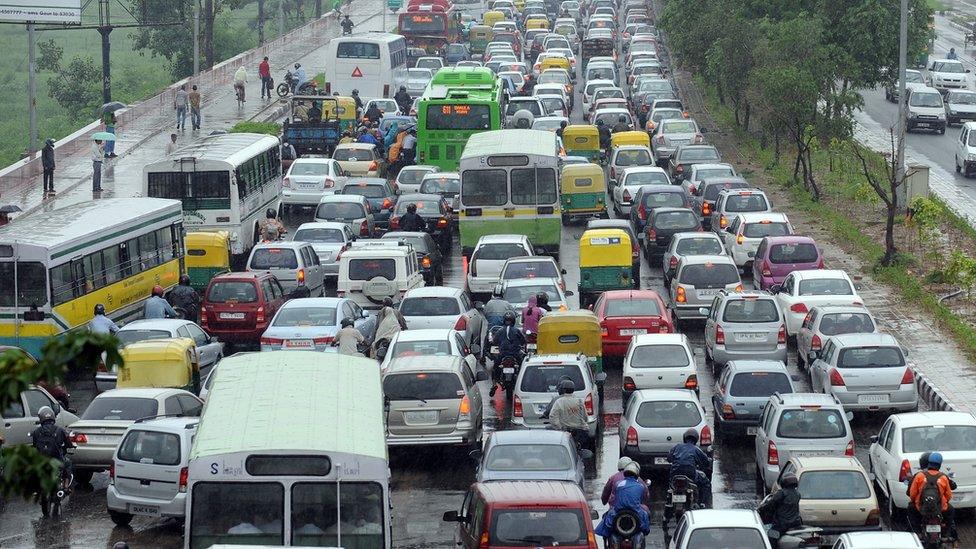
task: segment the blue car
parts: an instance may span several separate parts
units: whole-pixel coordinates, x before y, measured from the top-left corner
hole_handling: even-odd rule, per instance
[[[455,65],[457,62],[470,60],[470,53],[466,44],[456,43],[451,44],[447,44],[444,57],[448,65]]]
[[[392,184],[384,178],[360,177],[362,178],[349,178],[337,194],[341,194],[362,196],[367,199],[373,214],[375,224],[377,228],[383,231],[388,230],[390,217],[397,201],[397,195]]]

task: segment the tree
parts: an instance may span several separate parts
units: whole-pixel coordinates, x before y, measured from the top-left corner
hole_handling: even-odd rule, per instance
[[[64,68],[59,65],[55,75],[48,79],[48,95],[57,101],[60,106],[74,119],[87,119],[93,117],[102,100],[101,89],[102,74],[100,68],[96,66],[93,59],[89,55],[83,58],[76,56]]]
[[[859,159],[864,177],[872,188],[882,201],[886,210],[885,239],[885,251],[881,261],[882,266],[889,266],[893,264],[897,256],[897,250],[894,238],[894,223],[900,206],[897,202],[898,189],[904,184],[904,177],[899,177],[895,163],[885,158],[879,160],[875,157],[870,157],[858,143],[851,141],[850,145],[855,155]],[[894,130],[889,128],[891,149],[889,158],[896,158],[897,152]]]

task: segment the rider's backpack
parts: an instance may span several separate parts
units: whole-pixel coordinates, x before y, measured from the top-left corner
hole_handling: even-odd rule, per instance
[[[54,429],[37,428],[33,434],[33,446],[43,455],[47,457],[59,459],[63,459],[61,446],[58,442],[58,430]]]
[[[941,514],[942,508],[942,497],[938,482],[943,475],[940,473],[933,475],[925,471],[925,482],[921,489],[919,499],[919,512],[924,516],[936,516]]]

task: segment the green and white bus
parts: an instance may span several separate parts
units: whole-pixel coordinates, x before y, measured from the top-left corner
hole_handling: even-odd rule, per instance
[[[384,424],[384,408],[380,372],[374,360],[331,353],[310,353],[302,351],[273,351],[237,354],[219,363],[189,456],[184,548],[203,549],[216,544],[339,547],[347,549],[391,549],[390,474]]]
[[[546,131],[517,129],[505,129],[475,134],[470,137],[460,160],[459,228],[463,255],[469,257],[480,236],[491,234],[525,234],[536,248],[558,257],[562,226],[558,186],[558,170],[559,146],[555,133]]]

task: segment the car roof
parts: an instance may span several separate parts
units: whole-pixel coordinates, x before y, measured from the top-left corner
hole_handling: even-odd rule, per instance
[[[722,189],[719,194],[725,193],[731,195],[733,194],[738,195],[743,195],[760,194],[765,196],[765,192],[760,189],[753,187],[749,187],[745,188],[732,188]]]
[[[713,169],[727,168],[734,171],[734,167],[728,163],[699,163],[701,164],[696,164],[691,167],[692,170]]]
[[[789,371],[784,363],[776,360],[767,360],[748,359],[744,360],[735,360],[728,362],[727,367],[737,372],[767,372],[774,371],[789,374]]]
[[[385,370],[385,374],[397,373],[402,372],[431,371],[452,372],[461,369],[465,362],[461,357],[454,355],[426,355],[422,356],[409,356],[393,358],[387,365]]]
[[[351,194],[330,194],[322,196],[319,203],[338,202],[352,202],[361,203],[367,199],[361,195]]]
[[[425,200],[440,201],[444,199],[440,194],[428,193],[417,193],[413,193],[401,194],[398,198],[398,202],[401,201],[408,202],[418,200]]]
[[[183,326],[190,322],[184,319],[139,319],[126,323],[124,326],[120,327],[120,331],[125,331],[138,329],[142,330],[149,329],[174,330],[179,327]]]
[[[211,283],[218,281],[252,280],[275,277],[274,275],[266,271],[251,271],[247,272],[233,272],[220,274],[211,279]]]
[[[431,286],[427,287],[421,287],[408,290],[404,295],[403,299],[410,297],[458,297],[464,294],[462,289],[443,286]]]
[[[344,229],[347,225],[341,222],[331,222],[324,221],[320,222],[309,222],[303,223],[296,228],[296,232],[305,229],[336,229],[340,230]]]
[[[842,408],[842,405],[838,403],[832,395],[817,393],[804,393],[800,392],[796,393],[779,394],[779,399],[784,406],[827,406],[831,407]]]
[[[372,177],[349,177],[342,186],[342,189],[353,186],[368,186],[372,185],[385,186],[389,183],[386,178]]]
[[[954,424],[967,425],[976,425],[976,418],[972,414],[967,412],[945,411],[926,411],[924,412],[917,412],[894,414],[891,417],[895,419],[901,428],[906,428],[922,426],[929,427],[936,425]]]
[[[120,398],[124,397],[133,398],[158,398],[162,396],[176,393],[187,394],[192,394],[182,390],[171,388],[116,388],[98,394],[95,398],[106,398],[113,397]]]
[[[422,181],[429,179],[433,179],[446,178],[444,179],[460,178],[459,172],[449,171],[438,171],[436,172],[429,172],[423,176]]]
[[[571,503],[575,507],[587,507],[586,497],[576,483],[560,481],[490,481],[492,482],[477,483],[474,488],[481,493],[487,503],[494,504],[502,503],[517,504],[527,504],[536,507],[543,505],[562,504]]]
[[[332,297],[308,297],[306,298],[300,298],[290,299],[281,306],[281,309],[299,307],[338,307],[346,298]]]
[[[199,422],[199,418],[195,417],[160,417],[154,419],[140,420],[130,426],[129,430],[159,431],[177,434],[188,433],[193,433]]]
[[[633,173],[668,173],[663,168],[655,166],[633,166],[633,167],[624,168],[623,172],[625,175]],[[664,185],[660,185],[663,187]]]
[[[485,243],[524,243],[527,239],[526,235],[512,234],[493,234],[491,235],[484,235],[480,237],[476,246]]]
[[[840,347],[857,346],[892,346],[890,345],[899,346],[899,341],[890,334],[882,333],[852,333],[850,334],[842,334],[830,336],[830,339],[834,340]]]
[[[672,240],[676,240],[696,238],[705,238],[717,240],[721,243],[721,238],[715,233],[711,231],[686,231],[677,233],[672,236]]]
[[[677,193],[684,194],[684,190],[680,186],[665,184],[647,184],[639,187],[638,191],[646,193]],[[666,208],[656,208],[655,211],[660,210]],[[669,208],[672,209],[686,209],[684,208]]]
[[[428,329],[418,329],[402,330],[395,335],[397,341],[422,341],[442,339],[450,339],[450,336],[457,331],[445,328],[440,329],[430,328]]]
[[[821,318],[825,315],[839,313],[850,313],[871,314],[868,310],[862,306],[846,305],[818,305],[811,308],[811,311],[815,309],[819,312]]]
[[[734,176],[712,176],[704,178],[700,180],[702,186],[712,184],[724,184],[730,182],[749,184],[747,180],[740,176],[736,175]]]
[[[303,246],[310,245],[306,242],[302,241],[292,241],[285,241],[263,242],[258,243],[253,246],[252,250],[265,249],[275,249],[282,248],[297,249]]]
[[[351,142],[353,143],[343,143],[336,146],[337,149],[368,149],[375,148],[375,145],[368,143]],[[370,100],[373,101],[380,101],[378,100]]]
[[[793,271],[792,274],[799,279],[831,279],[838,278],[851,279],[845,271],[837,269],[808,269]]]
[[[767,245],[784,244],[792,244],[807,243],[816,245],[816,241],[812,237],[801,235],[783,235],[779,236],[770,236],[764,237],[767,241]]]
[[[559,284],[559,280],[557,278],[549,277],[536,277],[532,278],[521,278],[509,279],[504,282],[505,288],[524,286],[541,286],[547,284],[547,283],[555,286]]]
[[[676,344],[683,345],[687,344],[687,336],[682,333],[658,333],[654,334],[642,334],[633,337],[632,346],[671,345]]]
[[[788,222],[788,217],[785,213],[775,212],[743,212],[736,215],[741,218],[742,218],[744,223],[758,223],[766,220],[782,222]]]
[[[727,264],[734,264],[732,258],[727,255],[711,254],[707,254],[703,255],[685,255],[681,257],[680,262],[685,265],[698,265],[710,263]]]
[[[490,445],[513,445],[536,444],[565,444],[569,438],[569,433],[563,431],[551,430],[507,430],[495,431],[491,434],[490,441]]]
[[[693,401],[700,404],[698,396],[691,389],[639,389],[633,393],[642,401],[680,400],[681,401]]]
[[[756,298],[773,299],[773,297],[769,292],[751,289],[745,289],[741,291],[731,292],[727,292],[724,290],[720,290],[719,294],[727,300],[758,299]]]
[[[438,166],[428,165],[410,165],[408,166],[404,166],[401,170],[401,174],[404,170],[411,171],[419,171],[436,172],[440,169]]]
[[[808,456],[804,457],[794,457],[789,460],[797,465],[801,472],[805,470],[856,470],[862,472],[864,471],[863,467],[855,457],[845,456]]]
[[[878,547],[916,548],[921,549],[922,547],[916,535],[911,532],[885,531],[881,532],[851,532],[840,535],[840,539],[844,539],[845,547],[849,549],[874,549]]]
[[[543,365],[547,363],[568,363],[577,364],[581,362],[581,355],[577,355],[568,353],[551,353],[553,354],[533,355],[527,358],[526,359],[524,365]]]
[[[762,523],[756,511],[745,509],[702,509],[686,511],[685,515],[686,519],[693,528],[741,528],[754,527],[762,530]]]
[[[557,263],[553,257],[549,256],[539,255],[541,256],[527,256],[513,257],[506,260],[506,264],[510,263],[529,262],[546,262]]]
[[[292,165],[307,163],[316,164],[324,164],[333,161],[333,159],[321,156],[309,156],[295,159],[292,163]]]

